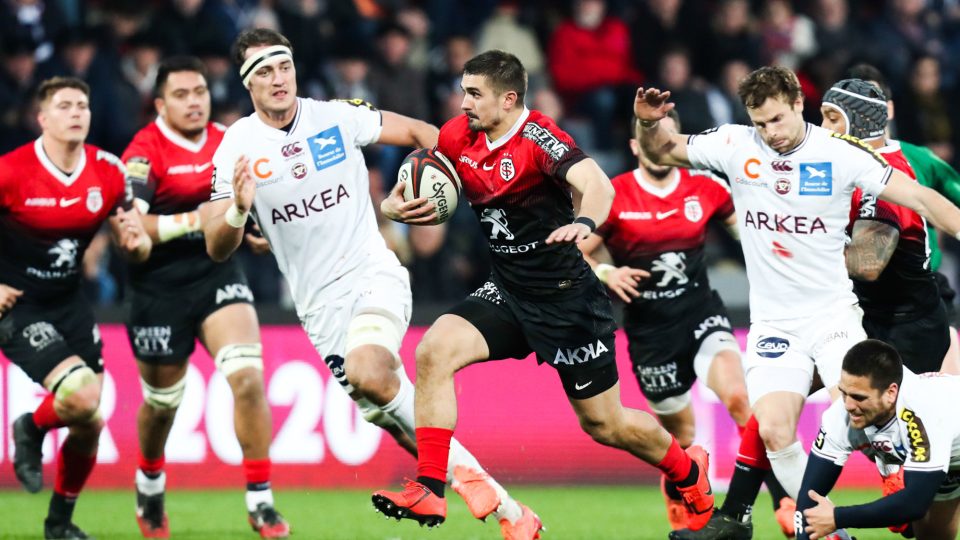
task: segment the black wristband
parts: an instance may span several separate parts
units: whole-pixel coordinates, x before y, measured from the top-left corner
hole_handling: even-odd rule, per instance
[[[572,223],[579,223],[587,225],[589,228],[591,233],[596,230],[596,223],[591,219],[587,217],[581,216],[575,219]]]

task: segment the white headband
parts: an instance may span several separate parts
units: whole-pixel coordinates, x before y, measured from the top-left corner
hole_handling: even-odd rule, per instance
[[[292,52],[288,47],[281,45],[275,45],[264,48],[254,55],[247,58],[240,68],[240,75],[244,86],[247,87],[251,78],[258,68],[270,59],[277,58],[282,61],[288,60],[292,62]]]

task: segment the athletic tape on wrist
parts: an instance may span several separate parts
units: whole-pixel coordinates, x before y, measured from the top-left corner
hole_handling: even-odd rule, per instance
[[[224,215],[224,219],[226,223],[235,228],[243,228],[245,226],[249,212],[241,212],[234,203],[229,207]]]
[[[266,62],[271,59],[288,60],[292,61],[292,52],[288,47],[281,45],[275,45],[267,47],[248,57],[241,67],[239,71],[244,87],[249,87],[249,82],[256,70]]]
[[[602,263],[597,265],[594,269],[594,271],[598,278],[602,283],[606,284],[610,273],[616,269],[613,265]]]

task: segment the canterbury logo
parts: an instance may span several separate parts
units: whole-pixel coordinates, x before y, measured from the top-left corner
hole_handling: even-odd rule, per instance
[[[787,160],[779,160],[777,161],[773,161],[771,165],[772,169],[777,172],[793,172],[793,167],[791,162]]]

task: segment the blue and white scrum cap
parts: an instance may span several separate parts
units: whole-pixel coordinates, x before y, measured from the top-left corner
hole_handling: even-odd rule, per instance
[[[860,79],[845,79],[836,83],[823,95],[822,104],[838,110],[846,121],[846,133],[863,140],[870,140],[883,137],[888,119],[886,97],[880,88],[873,83]]]
[[[281,45],[274,45],[265,48],[252,55],[245,60],[240,69],[240,75],[244,86],[248,88],[250,80],[255,72],[267,62],[293,60],[292,51],[288,47]]]

